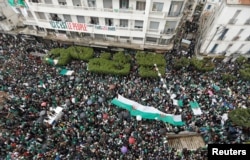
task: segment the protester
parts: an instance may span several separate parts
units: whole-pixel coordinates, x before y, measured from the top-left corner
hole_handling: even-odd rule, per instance
[[[39,52],[62,46],[56,42],[49,43],[23,40],[17,36],[0,34],[0,42],[2,50],[0,59],[1,63],[0,80],[1,91],[8,93],[10,97],[2,106],[0,122],[1,126],[0,141],[0,158],[13,159],[94,159],[169,159],[205,159],[207,151],[203,148],[193,151],[186,149],[179,151],[165,144],[167,132],[193,131],[201,134],[206,144],[215,143],[230,143],[234,144],[249,139],[248,135],[243,133],[242,129],[233,125],[227,120],[223,121],[223,115],[238,107],[249,107],[246,100],[249,95],[250,86],[248,81],[236,80],[231,84],[221,81],[221,73],[233,72],[239,68],[236,63],[218,63],[214,72],[199,73],[191,69],[187,70],[173,70],[172,65],[177,51],[173,50],[165,56],[168,63],[167,74],[163,75],[170,93],[175,93],[177,99],[183,99],[183,107],[174,105],[172,100],[166,89],[162,88],[161,80],[144,79],[139,77],[137,72],[131,72],[128,76],[122,77],[106,75],[99,75],[88,72],[86,63],[79,61],[73,61],[65,67],[75,72],[70,76],[60,75],[57,67],[42,63],[36,58],[32,58],[28,50],[32,49]],[[159,121],[147,120],[138,121],[126,111],[109,103],[118,93],[141,104],[154,107],[169,114],[182,114],[185,125],[177,128]],[[63,117],[52,125],[42,123],[49,112],[49,108],[55,108],[59,106],[63,107]],[[198,101],[202,111],[202,115],[195,115],[189,105],[192,100]]]

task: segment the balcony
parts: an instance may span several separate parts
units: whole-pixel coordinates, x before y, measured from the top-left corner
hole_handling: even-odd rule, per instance
[[[26,25],[37,25],[36,20],[33,18],[27,18],[22,22]]]
[[[149,15],[149,17],[154,18],[164,18],[167,13],[163,12],[155,11],[151,11]]]
[[[91,7],[77,6],[57,5],[51,4],[39,3],[27,2],[30,9],[31,7],[33,11],[39,12],[52,13],[59,14],[72,13],[72,15],[94,16],[99,17],[107,17],[117,19],[139,19],[139,20],[144,18],[143,16],[145,15],[145,11],[140,11],[129,9],[119,9],[99,8]]]

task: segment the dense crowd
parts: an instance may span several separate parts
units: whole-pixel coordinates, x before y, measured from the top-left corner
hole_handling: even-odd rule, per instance
[[[8,93],[10,97],[5,103],[0,106],[0,159],[73,159],[158,159],[188,159],[194,159],[199,160],[206,159],[206,148],[202,148],[192,151],[187,149],[177,150],[168,146],[166,133],[173,132],[177,134],[181,131],[197,132],[202,135],[206,144],[215,143],[229,143],[234,144],[249,140],[249,136],[241,128],[234,125],[229,120],[223,120],[223,115],[236,108],[241,107],[245,108],[250,106],[248,98],[250,93],[250,87],[249,82],[238,79],[231,83],[224,83],[221,78],[221,73],[228,73],[235,74],[239,66],[235,63],[218,63],[216,68],[213,72],[201,73],[190,68],[179,70],[172,68],[173,61],[176,57],[176,50],[166,53],[165,57],[168,64],[166,70],[167,74],[163,76],[167,83],[168,92],[162,86],[161,81],[157,79],[143,79],[138,76],[137,65],[133,62],[131,73],[124,77],[94,74],[87,71],[87,64],[80,61],[73,61],[65,67],[74,71],[74,75],[68,76],[58,74],[59,68],[43,63],[37,58],[30,56],[30,50],[42,52],[57,47],[68,47],[59,43],[51,41],[49,43],[25,40],[17,36],[0,34],[0,62],[0,83],[1,91]],[[180,127],[172,126],[159,121],[147,120],[138,121],[127,112],[109,103],[118,93],[143,105],[153,106],[162,111],[171,114],[181,114],[185,125]],[[57,123],[50,125],[43,122],[49,108],[60,106],[64,108],[62,117]],[[203,115],[195,116],[188,104],[193,98],[199,102]],[[185,101],[182,108],[174,105],[169,93],[174,93]],[[212,84],[219,86],[221,90],[214,90]],[[96,56],[100,55],[100,50],[95,49]],[[207,94],[207,90],[211,90],[213,95]],[[132,136],[135,142],[128,142]],[[44,101],[47,106],[40,106]],[[44,82],[44,88],[39,84]],[[77,101],[72,101],[73,97]],[[45,115],[40,113],[45,111]]]

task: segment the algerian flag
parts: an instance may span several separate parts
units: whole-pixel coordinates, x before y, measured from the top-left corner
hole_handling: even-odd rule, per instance
[[[40,80],[40,85],[39,86],[44,88],[45,90],[46,88],[46,87],[44,83]]]
[[[56,65],[58,62],[58,60],[54,59],[56,60],[54,60],[50,58],[46,58],[45,60],[50,64],[52,65]]]
[[[190,101],[189,103],[190,105],[194,115],[201,115],[202,113],[202,112],[197,101]]]
[[[142,119],[146,119],[159,120],[164,122],[169,123],[176,126],[180,126],[184,125],[184,122],[182,120],[181,115],[177,115],[167,114],[158,110],[159,109],[153,108],[155,107],[144,106],[134,101],[128,99],[120,95],[118,95],[118,98],[114,98],[111,102],[113,104],[117,106],[118,107],[128,110],[132,116],[141,117]]]
[[[183,107],[183,100],[179,99],[181,100],[173,99],[173,105],[180,106],[178,107]]]
[[[74,72],[75,71],[64,69],[63,68],[60,72],[61,75],[72,75]]]

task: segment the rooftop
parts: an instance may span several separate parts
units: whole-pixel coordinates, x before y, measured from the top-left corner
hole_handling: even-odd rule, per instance
[[[227,4],[231,4],[244,5],[250,5],[250,0],[227,0]]]

